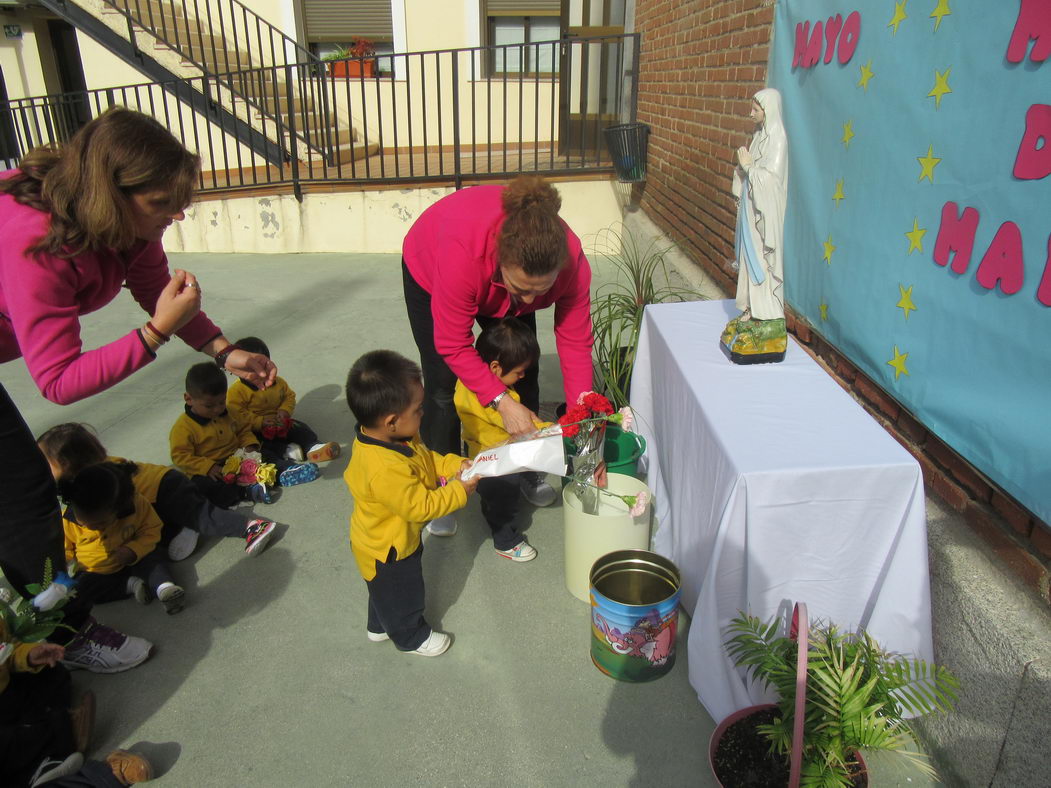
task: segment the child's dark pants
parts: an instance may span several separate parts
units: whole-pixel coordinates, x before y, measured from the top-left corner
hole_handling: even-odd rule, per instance
[[[93,603],[102,603],[124,599],[128,597],[127,584],[128,578],[133,576],[143,579],[148,587],[154,594],[162,583],[174,583],[162,553],[155,549],[134,564],[126,566],[114,573],[106,574],[84,571],[77,574],[77,595],[88,599]]]
[[[481,510],[492,532],[495,550],[509,550],[517,546],[522,540],[515,523],[519,508],[520,490],[520,474],[511,474],[506,476],[481,478],[477,490],[481,500]]]
[[[376,576],[366,582],[369,591],[368,630],[375,633],[386,632],[399,650],[414,651],[429,637],[431,629],[423,617],[425,597],[422,567],[422,556],[423,544],[410,555],[398,560],[393,546],[388,554],[386,562],[376,561]]]
[[[244,537],[247,521],[245,517],[232,511],[217,506],[203,494],[198,485],[180,471],[172,469],[161,478],[154,507],[164,524],[160,545],[167,545],[182,528],[189,528],[207,536]]]
[[[38,673],[11,673],[9,684],[0,695],[0,785],[27,785],[35,769],[45,757],[63,759],[73,752],[74,746],[69,709],[71,698],[71,683],[68,671],[62,665],[45,668]]]
[[[240,501],[245,500],[244,488],[234,484],[228,484],[205,475],[195,475],[189,479],[200,494],[217,507],[228,509],[235,507]]]
[[[285,457],[285,453],[290,443],[295,443],[302,448],[304,455],[315,445],[319,442],[316,434],[307,424],[293,419],[286,436],[269,439],[263,437],[260,433],[256,433],[260,441],[261,449],[264,461],[274,463],[280,472],[298,463]]]

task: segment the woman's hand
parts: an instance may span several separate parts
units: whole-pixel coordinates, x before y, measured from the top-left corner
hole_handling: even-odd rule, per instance
[[[156,329],[170,336],[179,330],[198,314],[201,308],[201,292],[199,283],[193,274],[181,269],[175,269],[171,279],[158,298],[151,321]]]
[[[505,430],[513,436],[531,433],[536,429],[534,422],[538,417],[529,409],[509,396],[505,396],[498,404],[498,411],[502,418]]]
[[[262,354],[252,353],[242,350],[234,350],[227,357],[225,363],[225,369],[259,388],[268,388],[273,384],[277,374],[277,368],[270,358]]]
[[[54,667],[64,656],[64,647],[60,645],[48,643],[39,643],[28,652],[27,661],[29,665],[34,667],[45,666]]]

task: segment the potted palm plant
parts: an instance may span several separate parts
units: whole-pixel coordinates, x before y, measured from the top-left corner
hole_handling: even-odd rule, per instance
[[[334,50],[326,54],[322,59],[329,62],[329,70],[330,76],[347,78],[360,77],[375,77],[376,58],[376,51],[374,43],[370,39],[358,37],[354,39],[349,46],[340,45]]]
[[[652,304],[703,299],[702,295],[695,290],[670,284],[665,257],[671,249],[661,246],[655,239],[643,246],[627,228],[610,227],[601,232],[591,252],[606,259],[614,268],[615,278],[597,288],[592,299],[591,312],[594,340],[594,360],[597,376],[604,393],[618,409],[628,404],[632,373],[645,306]]]
[[[805,606],[797,605],[798,631],[784,635],[776,618],[765,624],[758,618],[743,614],[732,620],[727,651],[738,666],[744,667],[754,680],[777,693],[778,702],[739,710],[722,722],[713,735],[710,750],[713,771],[722,786],[868,786],[867,770],[859,750],[895,750],[914,761],[925,774],[935,776],[926,756],[911,748],[915,740],[905,717],[952,709],[959,683],[947,669],[883,650],[866,632],[842,633],[830,622],[807,626]]]

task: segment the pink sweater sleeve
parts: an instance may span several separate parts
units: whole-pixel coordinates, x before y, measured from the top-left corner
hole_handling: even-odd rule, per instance
[[[43,395],[49,400],[59,404],[70,404],[112,386],[147,364],[153,358],[135,330],[97,349],[83,352],[80,334],[80,305],[77,300],[78,270],[68,261],[41,254],[38,259],[25,258],[17,272],[5,271],[3,290],[19,348],[30,373]]]
[[[590,313],[590,295],[591,269],[584,253],[580,251],[576,260],[575,279],[555,304],[554,330],[556,337],[556,345],[563,377],[564,391],[567,403],[571,406],[582,392],[593,390],[593,374],[592,355],[593,337]]]

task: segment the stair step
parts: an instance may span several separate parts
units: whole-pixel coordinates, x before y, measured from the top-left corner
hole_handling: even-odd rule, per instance
[[[355,143],[351,144],[341,145],[336,148],[335,154],[339,164],[346,164],[352,161],[361,159],[377,154],[380,149],[378,143],[371,143],[367,146],[362,143]],[[316,164],[324,162],[324,156],[320,153],[312,152],[306,160]],[[335,161],[330,164],[334,165]]]

